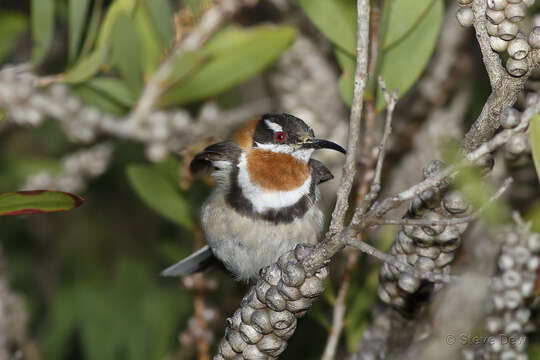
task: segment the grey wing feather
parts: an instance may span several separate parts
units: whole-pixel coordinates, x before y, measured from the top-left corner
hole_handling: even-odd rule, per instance
[[[328,168],[321,162],[315,159],[310,159],[309,164],[311,167],[312,171],[312,175],[314,179],[317,184],[323,183],[330,180],[334,178],[334,177]]]
[[[216,161],[223,161],[223,160],[231,162],[237,159],[242,151],[233,141],[224,141],[209,146],[195,156],[190,165],[190,171],[193,176],[197,178],[209,174],[214,168]]]
[[[195,252],[194,253],[162,271],[161,275],[169,277],[176,276],[182,276],[192,274],[206,269],[209,265],[213,264],[216,260],[209,246],[204,246],[204,247]]]

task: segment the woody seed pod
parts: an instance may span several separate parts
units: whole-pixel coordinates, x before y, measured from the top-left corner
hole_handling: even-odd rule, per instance
[[[507,5],[507,0],[487,0],[487,4],[490,9],[497,10],[504,10]]]
[[[528,42],[531,47],[535,49],[539,49],[540,47],[540,26],[535,26],[529,35]]]
[[[245,359],[254,360],[267,360],[268,356],[263,353],[254,345],[248,345],[244,350],[242,354]]]
[[[529,92],[526,96],[525,101],[525,106],[528,107],[534,106],[539,100],[540,102],[540,95],[537,94],[533,92]]]
[[[499,24],[498,29],[498,34],[500,38],[507,41],[511,40],[515,38],[519,30],[518,25],[508,20],[504,20]]]
[[[527,56],[530,49],[530,47],[526,40],[521,38],[516,38],[508,43],[508,52],[511,57],[517,60],[523,59]]]
[[[413,293],[418,290],[421,284],[420,279],[417,278],[411,275],[405,273],[400,276],[398,283],[398,286],[405,291],[409,293]]]
[[[283,351],[286,346],[286,342],[277,337],[273,335],[268,335],[263,338],[256,346],[264,353],[268,354],[272,356],[277,356]]]
[[[234,351],[240,353],[244,350],[247,345],[247,344],[242,337],[238,331],[234,330],[229,330],[229,328],[226,332],[227,341],[228,340],[230,345]]]
[[[308,299],[304,297],[305,298],[301,298],[298,300],[293,300],[287,301],[287,310],[293,313],[297,313],[302,312],[306,310],[308,310],[311,305],[311,301]]]
[[[510,155],[516,155],[516,156],[525,152],[529,149],[528,136],[525,134],[518,134],[510,139],[505,145],[504,148]]]
[[[523,3],[528,7],[530,7],[534,5],[535,1],[536,0],[523,0]]]
[[[457,19],[461,26],[466,27],[472,26],[474,18],[473,12],[471,8],[469,7],[462,7],[457,11],[456,15]]]
[[[506,63],[506,67],[508,71],[512,76],[519,77],[523,76],[528,70],[528,64],[526,60],[524,59],[518,60],[511,58],[509,58]]]
[[[297,300],[301,298],[302,296],[298,288],[297,287],[287,286],[284,282],[280,281],[278,285],[278,290],[289,300]]]
[[[300,291],[303,296],[310,298],[316,297],[324,291],[324,282],[318,278],[314,276],[310,278],[307,278],[304,282],[300,287]]]
[[[499,24],[505,20],[505,16],[504,11],[499,11],[490,9],[486,9],[486,16],[489,21],[494,24]]]
[[[522,0],[508,0],[506,1],[510,4],[517,4],[522,2]]]
[[[266,293],[266,302],[269,308],[275,311],[281,311],[285,310],[286,306],[286,301],[279,291],[277,287],[276,286],[272,286]]]
[[[506,7],[504,11],[505,13],[506,18],[510,21],[514,23],[519,22],[526,16],[526,11],[527,13],[526,7],[524,4],[520,3],[521,4],[511,4]]]
[[[465,212],[468,208],[469,205],[461,193],[454,191],[455,192],[450,192],[444,196],[443,201],[443,205],[445,209],[449,212],[453,214],[457,214]]]
[[[472,2],[472,0],[458,0],[458,5],[463,6],[469,6]]]
[[[241,324],[239,330],[243,340],[249,344],[256,344],[263,336],[262,334],[256,331],[254,327],[245,324]]]
[[[492,23],[488,21],[487,23],[486,21],[486,29],[489,35],[494,36],[498,36],[498,25]]]
[[[281,271],[278,266],[275,265],[277,264],[273,264],[261,270],[261,277],[267,281],[270,285],[276,286],[278,283],[281,276]]]
[[[294,315],[289,312],[285,311],[278,312],[272,311],[268,311],[270,321],[274,329],[282,330],[287,328],[293,325],[296,320],[294,316]]]
[[[228,341],[222,340],[219,346],[219,353],[221,354],[226,358],[232,358],[236,356],[237,354],[232,348]]]
[[[503,110],[499,119],[500,125],[505,128],[508,129],[516,127],[520,122],[521,118],[521,114],[520,113],[517,109],[510,107]]]

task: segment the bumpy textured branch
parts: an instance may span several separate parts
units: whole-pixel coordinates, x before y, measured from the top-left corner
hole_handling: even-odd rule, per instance
[[[446,274],[450,273],[450,263],[455,259],[455,252],[461,242],[461,235],[467,228],[467,223],[452,225],[440,225],[432,226],[406,225],[399,232],[390,250],[390,254],[394,255],[400,260],[425,271]],[[402,271],[389,263],[384,263],[379,274],[380,281],[378,291],[379,296],[382,301],[392,306],[406,316],[411,317],[421,308],[421,304],[427,300],[431,291],[439,288],[442,284],[434,284]],[[443,182],[441,186],[424,191],[411,202],[411,207],[405,217],[428,219],[440,219],[460,217],[466,216],[470,206],[458,192],[448,192],[448,184]],[[425,170],[426,178],[442,169],[439,162],[432,162]]]
[[[275,359],[284,351],[287,345],[287,341],[293,334],[296,328],[297,318],[302,317],[310,307],[312,303],[324,290],[324,281],[328,274],[327,267],[322,267],[315,271],[307,271],[302,261],[316,249],[306,245],[298,245],[295,250],[290,251],[281,256],[277,263],[263,269],[256,285],[252,287],[242,301],[239,309],[227,321],[228,325],[219,347],[219,352],[213,360],[232,359]]]
[[[485,142],[490,139],[499,127],[498,119],[502,111],[507,108],[512,106],[515,102],[519,93],[523,90],[525,84],[533,69],[537,67],[540,60],[540,52],[537,50],[531,50],[528,55],[527,59],[528,63],[527,70],[523,76],[515,77],[509,74],[502,64],[499,55],[493,51],[490,45],[490,37],[486,29],[486,9],[487,7],[486,0],[474,0],[472,8],[474,13],[474,20],[473,24],[476,32],[476,36],[481,50],[485,66],[491,82],[492,92],[487,100],[481,113],[469,131],[465,136],[464,143],[464,150],[471,151]]]

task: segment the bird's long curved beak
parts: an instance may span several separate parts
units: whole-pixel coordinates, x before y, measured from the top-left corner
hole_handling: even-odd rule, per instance
[[[323,148],[335,150],[340,152],[344,154],[346,154],[346,150],[339,145],[331,141],[326,140],[322,139],[312,138],[304,138],[303,140],[302,138],[301,146],[304,148],[323,149]]]

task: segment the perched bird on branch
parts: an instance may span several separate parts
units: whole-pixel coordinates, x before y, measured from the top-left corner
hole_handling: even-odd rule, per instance
[[[310,158],[314,150],[326,148],[346,153],[342,147],[330,141],[315,138],[313,130],[300,119],[288,114],[267,114],[248,123],[234,134],[234,140],[220,142],[209,146],[195,156],[190,165],[190,171],[196,177],[210,173],[218,185],[202,207],[201,222],[208,245],[163,271],[164,276],[186,275],[203,270],[218,259],[239,280],[248,280],[256,277],[260,269],[275,262],[284,253],[300,243],[317,243],[324,226],[324,216],[319,207],[319,184],[332,179],[333,175],[320,161]]]

